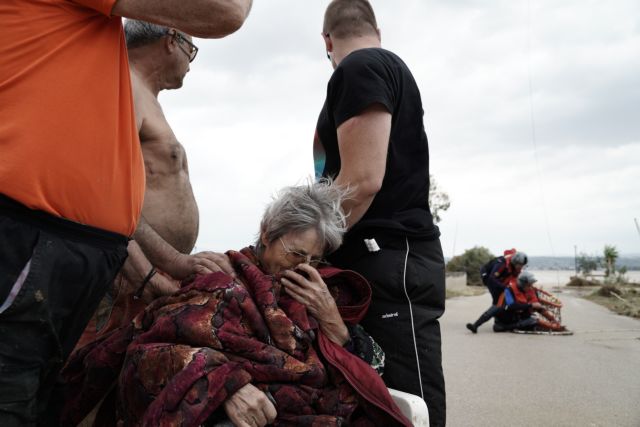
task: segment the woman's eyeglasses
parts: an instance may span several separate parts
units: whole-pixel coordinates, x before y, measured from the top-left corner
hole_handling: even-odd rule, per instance
[[[290,249],[285,243],[282,238],[279,238],[280,242],[282,245],[286,256],[289,261],[294,264],[307,263],[313,267],[316,267],[320,265],[328,265],[329,263],[325,260],[321,258],[315,258],[308,254],[306,254]]]

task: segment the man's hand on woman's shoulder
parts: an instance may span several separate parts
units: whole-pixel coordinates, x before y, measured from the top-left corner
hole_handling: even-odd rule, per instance
[[[167,273],[178,280],[182,280],[191,278],[197,275],[203,275],[218,271],[221,271],[235,278],[236,274],[228,258],[225,254],[208,251],[204,251],[192,255],[178,254],[166,268]]]

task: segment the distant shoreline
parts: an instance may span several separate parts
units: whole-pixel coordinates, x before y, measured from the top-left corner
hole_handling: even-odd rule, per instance
[[[571,277],[575,275],[575,270],[571,269],[558,270],[548,269],[538,269],[531,267],[527,270],[534,274],[540,286],[564,286],[569,282]],[[625,276],[629,282],[640,283],[640,271],[636,270],[630,270],[625,275]],[[598,274],[603,272],[594,272]]]
[[[528,265],[530,269],[537,270],[575,270],[575,260],[573,256],[558,256],[554,257],[550,256],[529,256],[529,261]],[[628,271],[640,271],[640,256],[620,256],[616,262],[616,268],[626,267]],[[450,257],[445,257],[446,262],[450,261]],[[596,255],[588,255],[591,257],[596,257]],[[595,273],[602,273],[602,271],[598,271]]]
[[[540,256],[529,256],[529,268],[543,270],[554,269],[571,270],[575,270],[575,261],[574,257],[562,257]],[[621,256],[616,261],[616,268],[626,267],[628,271],[635,270],[640,271],[640,257]],[[588,255],[591,257],[596,258],[596,256]]]

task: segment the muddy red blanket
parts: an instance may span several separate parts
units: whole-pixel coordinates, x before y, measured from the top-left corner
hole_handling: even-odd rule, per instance
[[[277,277],[263,273],[257,265],[252,250],[246,249],[240,252],[227,252],[240,278],[235,280],[222,272],[202,276],[173,295],[155,300],[126,327],[120,328],[75,352],[63,372],[68,388],[67,404],[63,412],[63,424],[78,424],[111,389],[115,394],[116,410],[112,420],[100,420],[102,424],[120,423],[126,426],[159,425],[197,426],[225,416],[221,404],[246,383],[252,383],[266,393],[275,404],[278,414],[274,425],[281,426],[377,426],[411,425],[394,403],[380,377],[368,364],[324,336],[304,307],[285,293]],[[321,273],[337,303],[345,322],[357,323],[366,312],[371,296],[369,284],[357,273],[325,267]]]

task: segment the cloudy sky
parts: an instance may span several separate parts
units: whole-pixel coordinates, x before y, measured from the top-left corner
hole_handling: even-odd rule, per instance
[[[574,244],[579,252],[599,254],[605,244],[614,244],[623,255],[640,254],[640,237],[633,220],[640,217],[640,5],[637,0],[490,1],[372,0],[382,33],[383,47],[398,53],[410,67],[421,89],[431,156],[431,172],[452,201],[440,224],[444,254],[448,257],[480,244],[496,253],[513,246],[535,255],[574,255]],[[195,40],[201,48],[182,89],[160,94],[167,117],[188,153],[192,181],[201,212],[201,231],[196,250],[240,248],[254,239],[263,208],[278,188],[302,182],[313,173],[312,137],[331,71],[320,35],[323,13],[329,0],[254,0],[253,11],[241,31],[222,40]]]

